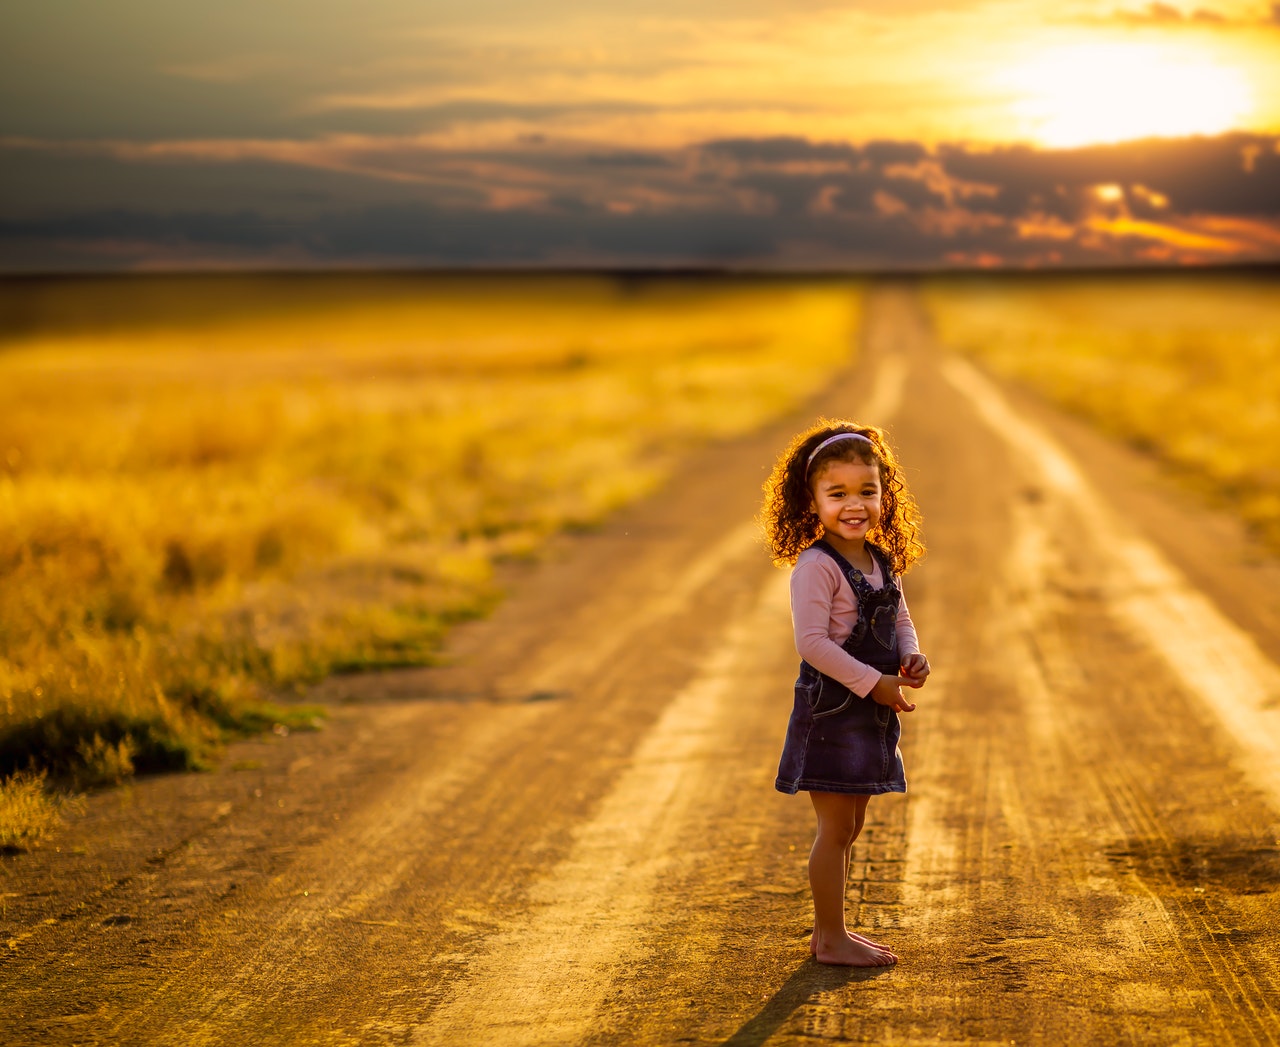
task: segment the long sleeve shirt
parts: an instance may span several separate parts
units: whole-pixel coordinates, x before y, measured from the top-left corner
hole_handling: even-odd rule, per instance
[[[846,653],[841,646],[852,632],[858,617],[858,606],[855,594],[836,562],[820,549],[808,548],[801,553],[792,571],[790,582],[792,618],[796,647],[801,657],[815,668],[850,688],[854,693],[865,697],[880,679],[881,672]],[[896,633],[900,659],[919,651],[918,638],[903,594],[896,621]],[[873,588],[883,588],[883,572],[877,560],[873,572],[864,576]]]

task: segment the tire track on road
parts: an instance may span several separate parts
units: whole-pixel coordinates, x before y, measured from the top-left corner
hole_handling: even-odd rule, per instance
[[[240,929],[233,958],[217,949],[176,970],[149,994],[153,1008],[195,988],[198,994],[185,1005],[183,1019],[147,1033],[148,1042],[192,1044],[224,1042],[225,1028],[246,1027],[240,1020],[276,991],[305,980],[306,972],[325,971],[336,927],[357,922],[395,891],[420,855],[422,832],[441,811],[449,807],[488,766],[489,757],[550,714],[546,707],[525,706],[512,709],[502,718],[487,718],[466,723],[443,765],[422,769],[408,781],[409,789],[390,792],[360,816],[339,826],[324,843],[325,853],[347,855],[345,862],[315,861],[316,854],[307,850],[263,888],[261,900],[273,913],[268,926],[257,923]],[[148,1019],[129,1013],[112,1024],[112,1034],[123,1039],[137,1035]],[[205,856],[198,851],[174,861],[174,874],[189,866],[191,876],[199,877]],[[401,720],[413,722],[414,709],[401,709]]]
[[[1217,609],[1213,602],[1182,576],[1153,546],[1135,534],[1107,509],[1104,499],[1092,489],[1073,462],[1046,435],[1014,412],[993,383],[969,363],[952,355],[941,364],[942,375],[972,404],[982,418],[1031,464],[1043,481],[1061,497],[1090,507],[1080,520],[1092,533],[1097,550],[1115,576],[1115,592],[1109,606],[1144,644],[1161,655],[1170,671],[1183,682],[1188,692],[1202,701],[1234,739],[1245,758],[1248,776],[1268,792],[1280,811],[1280,668],[1264,655],[1254,640]],[[1196,669],[1213,665],[1217,685],[1206,688]]]
[[[1082,730],[1061,702],[1061,694],[1080,691],[1081,669],[1065,645],[1074,630],[1054,606],[1055,574],[1049,516],[1070,521],[1111,580],[1099,595],[1101,608],[1162,664],[1160,668],[1215,718],[1232,741],[1240,771],[1280,809],[1280,769],[1274,761],[1280,739],[1280,714],[1273,709],[1280,671],[1262,654],[1256,643],[1188,582],[1154,548],[1114,517],[1071,460],[1044,434],[1012,410],[992,382],[967,363],[954,357],[944,360],[940,371],[1048,490],[1033,512],[1024,506],[1015,512],[1015,542],[1007,565],[1006,584],[1016,593],[1002,645],[1007,665],[1018,668],[1018,690],[1041,745],[1039,762],[1066,780],[1080,759],[1054,743]],[[1240,1042],[1241,1031],[1248,1030],[1248,1043],[1280,1043],[1280,1018],[1274,974],[1237,947],[1222,919],[1186,898],[1185,886],[1167,873],[1178,845],[1133,774],[1138,771],[1126,746],[1102,739],[1112,758],[1101,762],[1096,779],[1083,781],[1075,774],[1075,788],[1091,792],[1090,808],[1106,805],[1119,839],[1154,841],[1156,855],[1137,875],[1146,902],[1122,917],[1164,928],[1163,945],[1199,976],[1174,991],[1187,994],[1182,1008],[1209,1013],[1220,1042]],[[1208,667],[1228,680],[1231,691],[1204,688],[1203,674]]]
[[[329,833],[319,848],[304,848],[285,870],[259,889],[256,903],[244,898],[240,904],[271,913],[268,921],[245,926],[230,955],[224,944],[175,969],[149,993],[150,1005],[142,1014],[121,1015],[112,1031],[122,1039],[142,1035],[153,1043],[230,1043],[228,1030],[247,1028],[279,996],[288,996],[330,969],[335,946],[352,924],[385,925],[374,917],[402,891],[423,862],[424,842],[441,833],[441,818],[473,801],[477,783],[498,773],[531,738],[548,737],[562,706],[545,703],[500,705],[501,715],[486,713],[463,719],[446,749],[434,752],[437,764],[422,760],[392,788]],[[759,555],[757,528],[748,523],[735,528],[687,564],[675,580],[672,591],[689,598],[705,589],[728,564]],[[590,646],[585,655],[605,649],[614,655],[687,610],[684,601],[660,600],[642,606],[612,631],[615,642]],[[458,912],[443,915],[446,928],[468,921],[487,936],[502,937],[504,913]],[[655,774],[632,789],[663,791],[671,768],[644,743],[634,759]],[[441,978],[450,970],[470,971],[471,956],[445,953],[406,970]],[[351,1042],[382,1042],[386,1035],[407,1036],[405,1027],[378,1021]],[[410,922],[393,921],[382,935],[404,949],[411,946],[400,939],[414,932]],[[530,668],[540,678],[566,684],[559,654],[546,669]],[[205,856],[195,852],[173,862],[172,875],[189,864],[196,876]],[[392,714],[407,726],[418,723],[422,710],[406,705]],[[705,687],[718,686],[725,667],[712,667]],[[623,841],[598,837],[596,843],[607,851]],[[533,970],[522,992],[532,992],[539,972]],[[620,825],[616,808],[601,824]],[[533,906],[542,905],[536,886],[530,895]],[[671,736],[659,720],[660,739],[668,742]],[[182,999],[180,1016],[171,1014],[175,1002]],[[702,704],[698,694],[687,701]]]
[[[714,757],[723,734],[721,721],[733,712],[731,699],[744,683],[739,667],[787,615],[788,591],[786,575],[772,575],[750,615],[732,623],[691,684],[671,700],[592,819],[574,832],[574,849],[530,892],[536,915],[494,937],[484,958],[473,964],[466,981],[413,1040],[423,1045],[559,1044],[580,1042],[603,1021],[599,1013],[620,966],[646,962],[633,945],[647,921],[652,895],[680,856],[673,844],[691,810],[713,790],[718,767]]]

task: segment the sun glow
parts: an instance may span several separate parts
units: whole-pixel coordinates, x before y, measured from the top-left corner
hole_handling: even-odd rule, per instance
[[[1240,74],[1201,55],[1181,49],[1133,43],[1082,43],[1045,49],[1001,79],[1020,96],[1013,106],[1025,134],[1046,147],[1069,147],[1122,141],[1145,137],[1219,134],[1238,126],[1254,107],[1251,92]]]

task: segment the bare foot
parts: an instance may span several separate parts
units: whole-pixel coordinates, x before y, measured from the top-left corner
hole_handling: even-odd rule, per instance
[[[842,940],[838,938],[831,946],[814,941],[811,947],[815,959],[822,964],[863,967],[889,966],[897,961],[897,957],[885,948],[870,944],[847,933]]]
[[[888,954],[894,961],[898,961],[898,956],[890,949],[886,946],[869,938],[851,931],[846,931],[851,939],[861,942],[875,949],[879,950]]]
[[[847,936],[853,941],[858,942],[887,955],[895,963],[899,958],[893,951],[883,944],[856,933],[846,930]],[[811,954],[817,955],[817,942],[816,931],[811,935],[810,948]]]

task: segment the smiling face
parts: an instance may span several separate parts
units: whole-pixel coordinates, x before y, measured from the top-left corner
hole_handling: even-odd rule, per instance
[[[879,466],[874,463],[832,460],[826,463],[810,480],[812,507],[824,528],[825,536],[838,550],[861,549],[867,534],[878,524],[881,514],[882,487]]]

